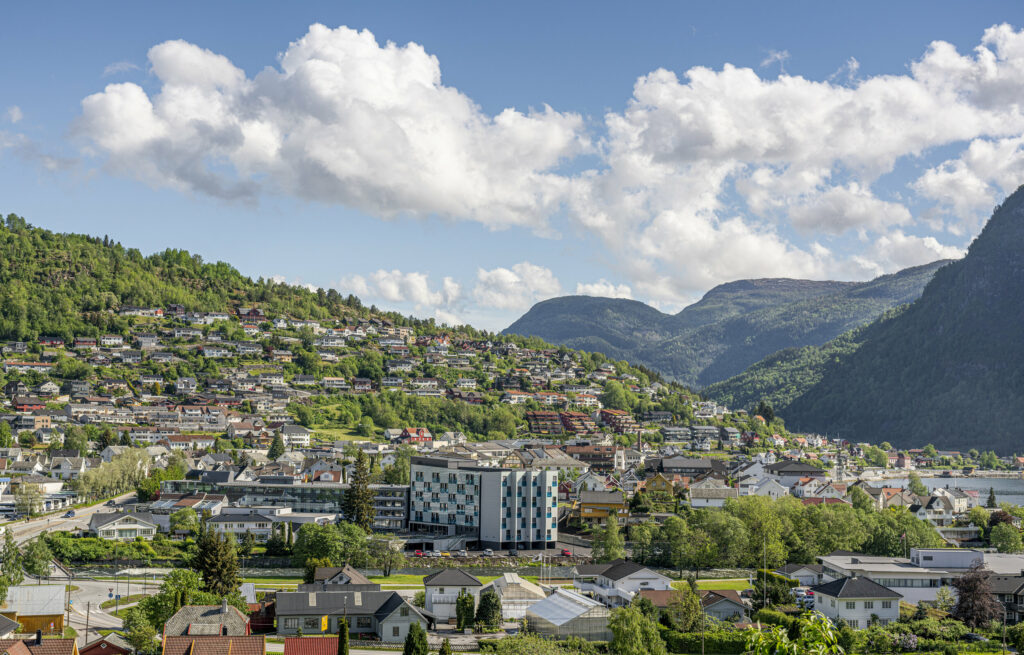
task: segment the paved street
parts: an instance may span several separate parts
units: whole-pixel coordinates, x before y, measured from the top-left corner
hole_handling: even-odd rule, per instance
[[[84,529],[88,527],[89,519],[94,513],[114,510],[101,504],[75,510],[76,516],[70,519],[63,518],[64,511],[31,520],[27,522],[23,521],[9,525],[8,528],[12,530],[17,543],[23,543],[32,539],[43,532],[52,530],[61,531],[71,531],[77,529]],[[116,501],[121,504],[134,499],[136,493],[132,492],[118,497]]]

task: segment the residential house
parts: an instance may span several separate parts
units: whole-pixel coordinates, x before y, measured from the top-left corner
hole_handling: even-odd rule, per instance
[[[620,491],[582,491],[579,495],[578,515],[583,522],[592,525],[605,525],[609,517],[615,515],[620,523],[624,523],[628,515],[628,506],[624,494]]]
[[[230,604],[225,600],[219,605],[187,605],[182,607],[170,618],[165,622],[163,634],[165,638],[174,636],[187,635],[206,635],[239,636],[251,634],[249,616]]]
[[[266,648],[264,635],[244,635],[240,636],[202,634],[198,635],[170,636],[164,638],[162,648],[161,655],[264,655]]]
[[[733,622],[744,620],[748,612],[747,606],[736,590],[717,590],[705,589],[700,591],[701,603],[705,614],[720,621]]]
[[[610,607],[619,607],[630,604],[636,593],[643,589],[664,590],[672,589],[670,579],[635,562],[624,560],[617,560],[611,563],[594,565],[582,565],[574,568],[574,588],[595,598]]]
[[[140,537],[149,540],[157,534],[158,526],[150,513],[99,513],[91,514],[89,526],[89,532],[103,539],[123,541],[133,541]]]
[[[425,601],[425,609],[434,616],[438,622],[450,621],[456,617],[456,602],[459,595],[464,591],[474,596],[474,606],[478,603],[483,584],[479,579],[457,568],[447,568],[425,577],[424,582],[426,596]]]
[[[417,621],[425,630],[428,624],[426,617],[408,601],[394,591],[361,592],[329,591],[325,592],[276,592],[276,610],[278,621],[278,635],[294,635],[301,630],[303,634],[337,634],[339,623],[343,617],[348,620],[350,633],[356,638],[374,635],[382,641],[392,643],[403,643],[411,624]]]
[[[778,568],[773,572],[798,581],[801,586],[813,586],[821,583],[822,579],[822,565],[818,564],[795,564],[791,563]]]
[[[899,606],[902,595],[866,577],[843,577],[811,588],[815,595],[815,609],[835,622],[843,622],[856,629],[865,628],[874,623],[884,625],[897,621],[899,617]]]
[[[0,605],[0,615],[21,624],[21,632],[30,634],[38,631],[45,635],[61,635],[64,631],[65,605],[65,589],[63,585],[38,585],[27,584],[9,587],[6,599]],[[1,646],[0,652],[4,652]]]

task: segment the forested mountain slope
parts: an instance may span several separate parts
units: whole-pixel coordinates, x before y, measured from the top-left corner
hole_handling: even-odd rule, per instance
[[[579,349],[602,352],[614,358],[640,363],[673,379],[699,387],[734,376],[771,353],[788,348],[822,344],[848,330],[869,323],[889,309],[916,299],[941,262],[935,262],[862,283],[781,279],[743,280],[714,287],[698,302],[671,316],[632,300],[570,296],[540,302],[503,332],[533,336]]]
[[[126,305],[162,307],[178,303],[188,310],[224,311],[255,302],[268,310],[298,318],[328,318],[367,312],[354,296],[343,297],[335,290],[313,292],[303,288],[261,279],[254,281],[224,262],[209,263],[185,251],[170,249],[145,257],[138,250],[125,248],[109,239],[75,234],[60,234],[29,225],[24,219],[12,214],[0,220],[0,339],[31,339],[43,335],[70,337],[118,331],[126,319],[111,311]]]
[[[964,258],[938,270],[918,301],[862,330],[843,336],[823,347],[778,353],[738,376],[706,390],[712,396],[748,408],[764,397],[775,402],[775,411],[786,419],[788,426],[799,430],[839,433],[845,438],[905,445],[931,443],[946,449],[993,449],[1003,453],[1024,452],[1024,258],[1019,249],[1024,239],[1024,190],[1019,189],[997,209]]]

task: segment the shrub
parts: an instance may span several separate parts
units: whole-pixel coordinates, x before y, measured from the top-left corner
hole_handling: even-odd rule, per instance
[[[741,654],[746,651],[745,632],[709,631],[704,634],[704,652],[724,655]],[[701,653],[701,636],[700,632],[690,633],[684,633],[667,630],[662,635],[668,651],[672,653]]]

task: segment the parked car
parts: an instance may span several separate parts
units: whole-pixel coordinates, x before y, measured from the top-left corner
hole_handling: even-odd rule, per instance
[[[561,549],[561,556],[564,557],[573,557],[572,552],[568,549],[563,549],[565,548]]]
[[[110,500],[103,504],[107,507],[113,507],[117,505],[116,501],[112,499]]]
[[[414,551],[414,556],[417,557],[424,557],[424,552],[418,549]]]
[[[969,642],[984,642],[989,640],[982,635],[977,633],[969,632],[964,635],[963,640]]]
[[[451,553],[448,551],[441,551],[440,554],[441,557],[451,557]]]
[[[508,552],[508,556],[513,557],[518,557],[519,555],[518,551],[515,549],[510,549]]]
[[[487,557],[491,557],[494,555],[494,551],[490,548],[486,548],[483,552],[483,556]]]
[[[73,510],[69,510],[62,516],[65,518],[74,518],[75,516],[75,511]]]
[[[459,557],[464,558],[468,557],[468,551],[464,549],[460,549],[457,553],[458,558]]]

